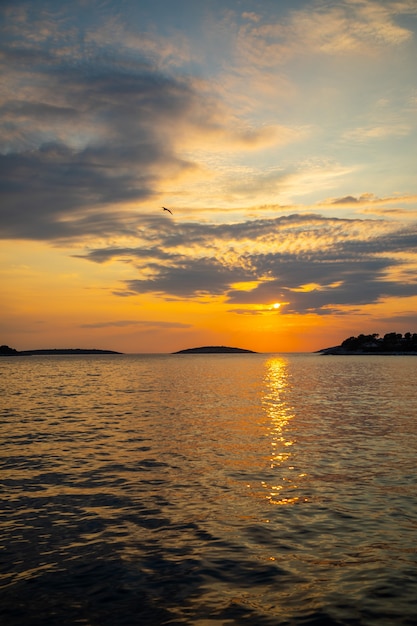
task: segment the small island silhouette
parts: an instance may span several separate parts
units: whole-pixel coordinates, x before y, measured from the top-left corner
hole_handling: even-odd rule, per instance
[[[317,352],[327,355],[344,355],[379,354],[383,355],[398,354],[417,354],[417,333],[412,333],[408,332],[403,335],[400,333],[390,332],[381,337],[376,333],[366,335],[361,333],[358,337],[353,336],[346,339],[338,346],[322,349]]]
[[[194,354],[227,353],[250,353],[255,354],[255,352],[250,350],[240,348],[223,346],[204,346],[186,349],[185,349],[172,353],[175,354]]]
[[[31,356],[54,355],[84,355],[88,354],[92,355],[97,354],[122,354],[122,353],[110,350],[90,349],[84,349],[80,348],[72,349],[67,348],[59,349],[45,349],[31,350],[19,351],[6,345],[0,345],[0,356]]]

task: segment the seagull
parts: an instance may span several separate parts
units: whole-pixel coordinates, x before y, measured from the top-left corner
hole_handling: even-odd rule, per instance
[[[168,208],[164,207],[161,208],[165,211],[168,211],[172,216],[172,211]]]

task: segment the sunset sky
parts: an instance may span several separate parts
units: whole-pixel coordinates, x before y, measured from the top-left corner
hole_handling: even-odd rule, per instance
[[[1,328],[0,342],[20,350],[56,347],[89,347],[134,352],[169,352],[198,345],[221,344],[268,352],[318,350],[360,333],[417,332],[417,0],[65,0],[1,0],[0,93]]]

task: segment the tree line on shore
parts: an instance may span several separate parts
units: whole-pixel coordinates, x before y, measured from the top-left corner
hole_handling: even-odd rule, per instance
[[[345,339],[340,346],[342,350],[349,352],[354,352],[358,351],[363,352],[417,352],[417,333],[406,332],[403,336],[401,333],[392,332],[386,334],[381,338],[378,333],[368,334],[369,335],[362,334]]]
[[[1,345],[0,348],[0,355],[4,355],[8,356],[17,355],[18,353],[18,351],[17,350],[6,345]]]

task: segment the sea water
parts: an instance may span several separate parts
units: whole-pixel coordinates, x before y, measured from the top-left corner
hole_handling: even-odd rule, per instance
[[[129,625],[290,625],[317,626],[348,625],[412,625],[417,623],[417,491],[416,487],[417,419],[416,357],[247,354],[133,355],[14,357],[0,359],[2,513],[1,518],[0,622],[2,626]]]

